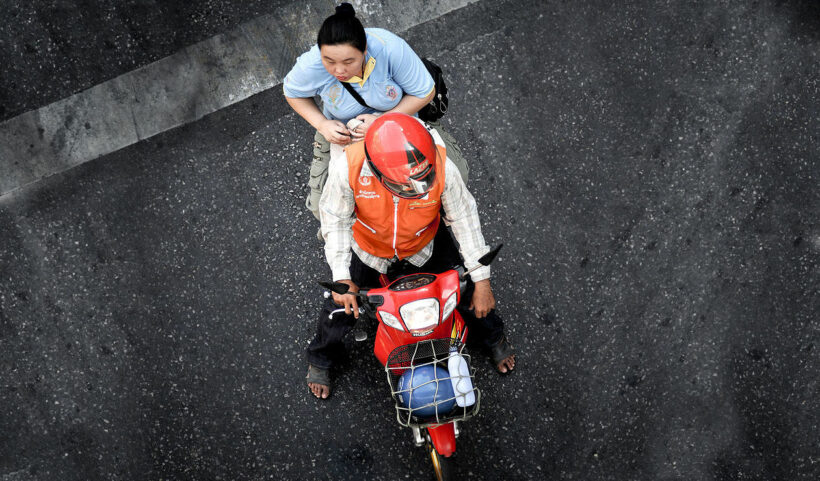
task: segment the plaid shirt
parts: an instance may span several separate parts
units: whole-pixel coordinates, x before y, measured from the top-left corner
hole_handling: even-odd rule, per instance
[[[325,240],[325,252],[327,261],[331,268],[334,281],[350,279],[349,269],[353,252],[367,265],[382,273],[386,273],[393,259],[374,256],[359,247],[352,235],[352,227],[355,221],[355,201],[353,191],[349,184],[347,159],[343,150],[332,144],[327,181],[319,205],[322,234]],[[445,170],[445,187],[441,197],[442,206],[445,214],[444,221],[450,226],[462,256],[468,269],[478,265],[478,259],[489,251],[482,234],[475,200],[466,187],[455,165],[448,158]],[[433,240],[406,260],[419,267],[429,260],[433,251]],[[488,265],[477,269],[471,273],[472,281],[477,282],[490,277],[490,269]],[[443,146],[443,142],[437,132],[431,131],[435,142]],[[366,161],[361,171],[362,175],[371,175]]]

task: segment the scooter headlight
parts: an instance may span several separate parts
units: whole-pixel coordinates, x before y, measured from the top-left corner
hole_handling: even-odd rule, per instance
[[[454,292],[447,300],[445,303],[443,311],[443,315],[442,319],[447,319],[456,307],[457,303],[457,293]]]
[[[404,329],[399,320],[393,315],[387,312],[382,311],[378,311],[378,313],[384,323],[389,326],[399,330],[404,331]]]
[[[406,325],[409,331],[415,335],[425,335],[431,331],[439,322],[439,318],[440,306],[438,300],[434,298],[428,298],[415,301],[406,304],[400,307],[400,314]],[[426,330],[428,332],[420,332]]]

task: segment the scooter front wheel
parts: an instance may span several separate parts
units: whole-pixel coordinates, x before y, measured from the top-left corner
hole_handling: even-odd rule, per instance
[[[439,454],[431,443],[427,441],[426,445],[433,467],[436,481],[450,481],[454,479],[453,468],[453,462],[452,457],[446,457]]]

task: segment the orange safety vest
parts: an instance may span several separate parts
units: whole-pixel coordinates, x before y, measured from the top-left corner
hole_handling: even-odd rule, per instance
[[[358,142],[346,148],[349,182],[354,193],[356,220],[352,228],[355,241],[365,251],[378,257],[403,259],[418,252],[435,237],[440,219],[441,195],[444,189],[445,175],[446,149],[442,146],[436,145],[439,155],[436,161],[436,180],[432,189],[424,198],[414,199],[405,199],[396,197],[382,185],[374,175],[360,176],[365,159],[364,142]]]

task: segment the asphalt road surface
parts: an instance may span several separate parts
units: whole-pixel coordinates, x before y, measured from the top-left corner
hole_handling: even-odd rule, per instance
[[[476,382],[483,392],[481,413],[463,425],[455,460],[461,478],[481,480],[820,480],[820,362],[818,134],[820,130],[820,9],[812,1],[633,2],[481,1],[405,32],[417,51],[438,61],[448,76],[452,106],[444,121],[465,152],[488,243],[506,245],[493,268],[493,287],[519,360],[515,374],[499,377],[484,356],[476,355]],[[382,372],[367,343],[351,346],[349,361],[335,374],[334,394],[321,402],[306,389],[304,349],[312,335],[321,292],[315,281],[329,279],[315,221],[303,206],[312,132],[274,88],[192,123],[77,167],[0,200],[0,477],[1,481],[64,480],[426,479],[428,459],[397,424]]]
[[[0,4],[0,59],[5,68],[0,82],[0,121],[58,100],[170,55],[182,48],[233,28],[257,16],[275,13],[290,2],[286,0],[201,0],[193,2],[150,0],[78,0],[72,1],[40,0],[20,1],[8,0]]]

